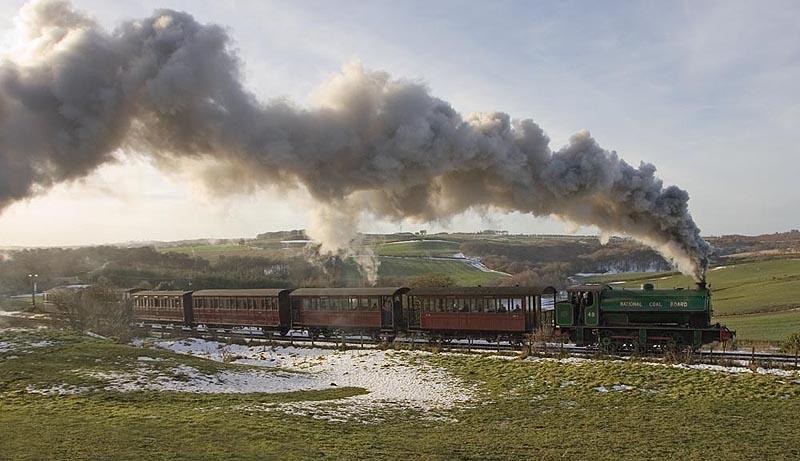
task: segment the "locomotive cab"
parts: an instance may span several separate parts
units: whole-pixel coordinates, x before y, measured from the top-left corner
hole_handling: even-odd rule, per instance
[[[567,301],[558,302],[555,307],[555,324],[561,331],[569,336],[570,340],[582,346],[588,338],[584,338],[585,327],[598,327],[600,320],[599,308],[601,293],[601,286],[586,285],[567,288]]]

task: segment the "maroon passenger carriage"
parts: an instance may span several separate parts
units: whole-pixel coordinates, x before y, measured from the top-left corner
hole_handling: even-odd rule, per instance
[[[192,291],[140,291],[132,294],[133,304],[133,317],[135,321],[148,324],[183,324],[187,326],[192,326]]]
[[[540,326],[548,324],[546,317],[552,318],[552,310],[544,311],[543,306],[551,307],[554,303],[557,291],[552,287],[448,287],[414,288],[407,293],[407,311],[408,331],[420,331],[432,339],[444,340],[479,337],[494,340],[507,340],[515,342],[523,340],[524,335],[536,331]]]
[[[268,330],[278,331],[283,334],[287,333],[291,327],[291,315],[289,309],[288,295],[291,290],[285,289],[211,289],[195,291],[192,295],[194,325],[204,325],[208,327],[256,327]]]
[[[402,318],[402,295],[409,290],[403,287],[367,287],[365,288],[299,288],[292,291],[289,296],[291,303],[292,329],[306,329],[313,338],[319,335],[330,336],[337,332],[342,333],[346,332],[378,336],[382,335],[393,340],[400,325]]]

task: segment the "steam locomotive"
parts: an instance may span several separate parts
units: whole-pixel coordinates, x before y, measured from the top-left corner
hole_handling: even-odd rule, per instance
[[[444,287],[422,288],[394,287],[204,290],[194,291],[141,291],[133,294],[133,320],[140,325],[162,324],[192,328],[255,328],[285,335],[291,330],[304,330],[313,338],[353,334],[365,335],[392,341],[398,335],[421,337],[433,341],[447,341],[472,338],[520,343],[533,332],[550,331],[579,345],[594,346],[609,351],[624,349],[643,351],[655,348],[698,348],[704,344],[732,339],[734,333],[723,326],[711,323],[710,291],[703,285],[693,289],[656,290],[649,284],[640,289],[615,289],[608,285],[583,285],[568,288],[562,295],[553,287]]]
[[[593,345],[610,352],[620,349],[635,351],[643,351],[654,346],[679,350],[687,348],[695,349],[712,342],[724,342],[732,339],[736,333],[718,323],[711,325],[711,293],[704,283],[699,283],[692,289],[655,289],[652,284],[646,283],[639,289],[616,289],[608,285],[592,285],[574,286],[567,289],[567,299],[555,305],[555,326],[576,345]]]

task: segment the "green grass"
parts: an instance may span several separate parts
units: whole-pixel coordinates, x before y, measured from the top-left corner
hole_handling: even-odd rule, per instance
[[[725,316],[717,317],[715,320],[724,324],[731,329],[736,331],[737,339],[752,341],[783,341],[790,335],[800,331],[800,311],[795,310],[784,312],[775,312],[756,314],[746,314]]]
[[[0,299],[0,310],[13,311],[25,310],[30,309],[32,305],[30,297],[18,298],[5,297]],[[43,303],[43,296],[37,294],[36,300],[38,305]]]
[[[412,277],[428,273],[438,273],[445,274],[453,278],[457,285],[466,286],[486,285],[504,277],[502,274],[481,271],[460,261],[446,260],[436,260],[421,258],[392,258],[382,257],[379,269],[379,277]]]
[[[412,257],[451,256],[461,251],[459,242],[444,241],[418,240],[409,242],[395,243],[376,245],[375,250],[376,254],[383,256],[408,256]]]
[[[288,414],[241,409],[251,404],[336,399],[360,393],[355,389],[279,394],[213,395],[176,393],[100,391],[61,397],[38,396],[25,392],[26,385],[62,382],[75,368],[97,367],[105,369],[130,367],[133,357],[144,355],[212,370],[229,366],[158,351],[137,349],[73,335],[36,333],[58,343],[56,347],[0,356],[0,441],[3,459],[439,459],[708,459],[710,453],[718,459],[797,459],[800,455],[796,434],[800,433],[800,385],[788,378],[754,374],[731,375],[626,362],[597,361],[574,364],[545,361],[536,362],[463,355],[408,355],[409,364],[423,361],[446,369],[475,387],[475,399],[467,405],[432,416],[413,410],[394,410],[377,423],[331,422]],[[633,391],[600,393],[594,387],[631,384]],[[0,342],[9,339],[6,333],[0,333]]]
[[[195,257],[206,259],[212,262],[216,262],[220,256],[268,257],[267,258],[275,257],[277,249],[264,249],[252,247],[247,245],[229,244],[212,244],[207,245],[203,245],[183,246],[162,248],[159,251],[166,253],[183,253]]]

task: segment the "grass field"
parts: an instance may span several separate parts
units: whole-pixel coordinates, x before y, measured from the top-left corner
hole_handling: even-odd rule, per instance
[[[737,338],[741,340],[756,341],[783,341],[790,335],[800,331],[800,311],[793,310],[784,312],[773,312],[761,314],[750,314],[723,316],[717,317],[716,320],[723,323],[731,329],[737,331]]]
[[[757,340],[781,340],[793,332],[800,331],[800,263],[800,259],[776,259],[772,260],[746,262],[712,268],[708,273],[707,279],[712,289],[714,312],[717,320],[737,330],[738,339]],[[658,288],[686,287],[692,284],[688,277],[674,273],[647,274],[643,273],[621,274],[590,277],[591,281],[606,283],[623,280],[627,282],[615,286],[623,287],[637,287],[646,282],[652,283]]]
[[[246,245],[230,244],[210,244],[206,245],[179,246],[162,248],[160,251],[166,253],[183,253],[195,257],[203,258],[215,263],[220,256],[242,256],[255,257],[257,256],[271,258],[281,254],[280,248],[271,249],[273,248],[265,249],[257,248]]]
[[[472,286],[489,284],[505,276],[495,273],[482,271],[462,262],[453,260],[439,260],[420,258],[400,258],[382,257],[378,275],[385,277],[412,277],[428,273],[440,273],[452,277],[456,284],[462,286]]]
[[[458,285],[469,286],[489,283],[503,277],[503,275],[489,272],[483,272],[462,262],[456,261],[425,259],[430,256],[450,256],[458,252],[459,243],[453,242],[426,241],[417,241],[405,243],[379,245],[377,249],[380,259],[379,276],[396,278],[413,277],[428,273],[440,273],[450,275]],[[262,256],[267,257],[286,256],[287,252],[276,248],[262,249],[236,244],[218,244],[175,247],[167,248],[160,250],[166,252],[177,252],[199,257],[215,262],[221,256]],[[345,268],[345,279],[354,285],[360,285],[362,276],[354,263],[347,261]]]
[[[148,391],[126,392],[99,390],[61,396],[32,394],[27,390],[65,384],[86,385],[86,379],[78,380],[75,370],[113,371],[135,368],[141,356],[160,366],[188,365],[212,373],[241,367],[146,349],[139,349],[71,334],[42,332],[0,333],[0,345],[23,341],[41,347],[0,353],[0,456],[5,459],[417,459],[433,460],[458,459],[595,459],[751,459],[798,459],[800,452],[796,434],[800,433],[800,386],[796,379],[760,374],[728,374],[631,362],[593,361],[574,363],[549,360],[530,361],[479,356],[407,353],[407,367],[421,361],[448,371],[476,389],[471,401],[434,417],[417,410],[392,409],[379,422],[367,423],[351,420],[334,422],[299,415],[253,410],[257,405],[315,400],[335,402],[364,392],[356,387],[277,394],[198,394]]]
[[[401,242],[377,245],[375,249],[376,254],[383,256],[410,256],[415,257],[448,256],[452,256],[460,251],[460,243],[452,241],[434,240],[418,240],[420,241]]]

